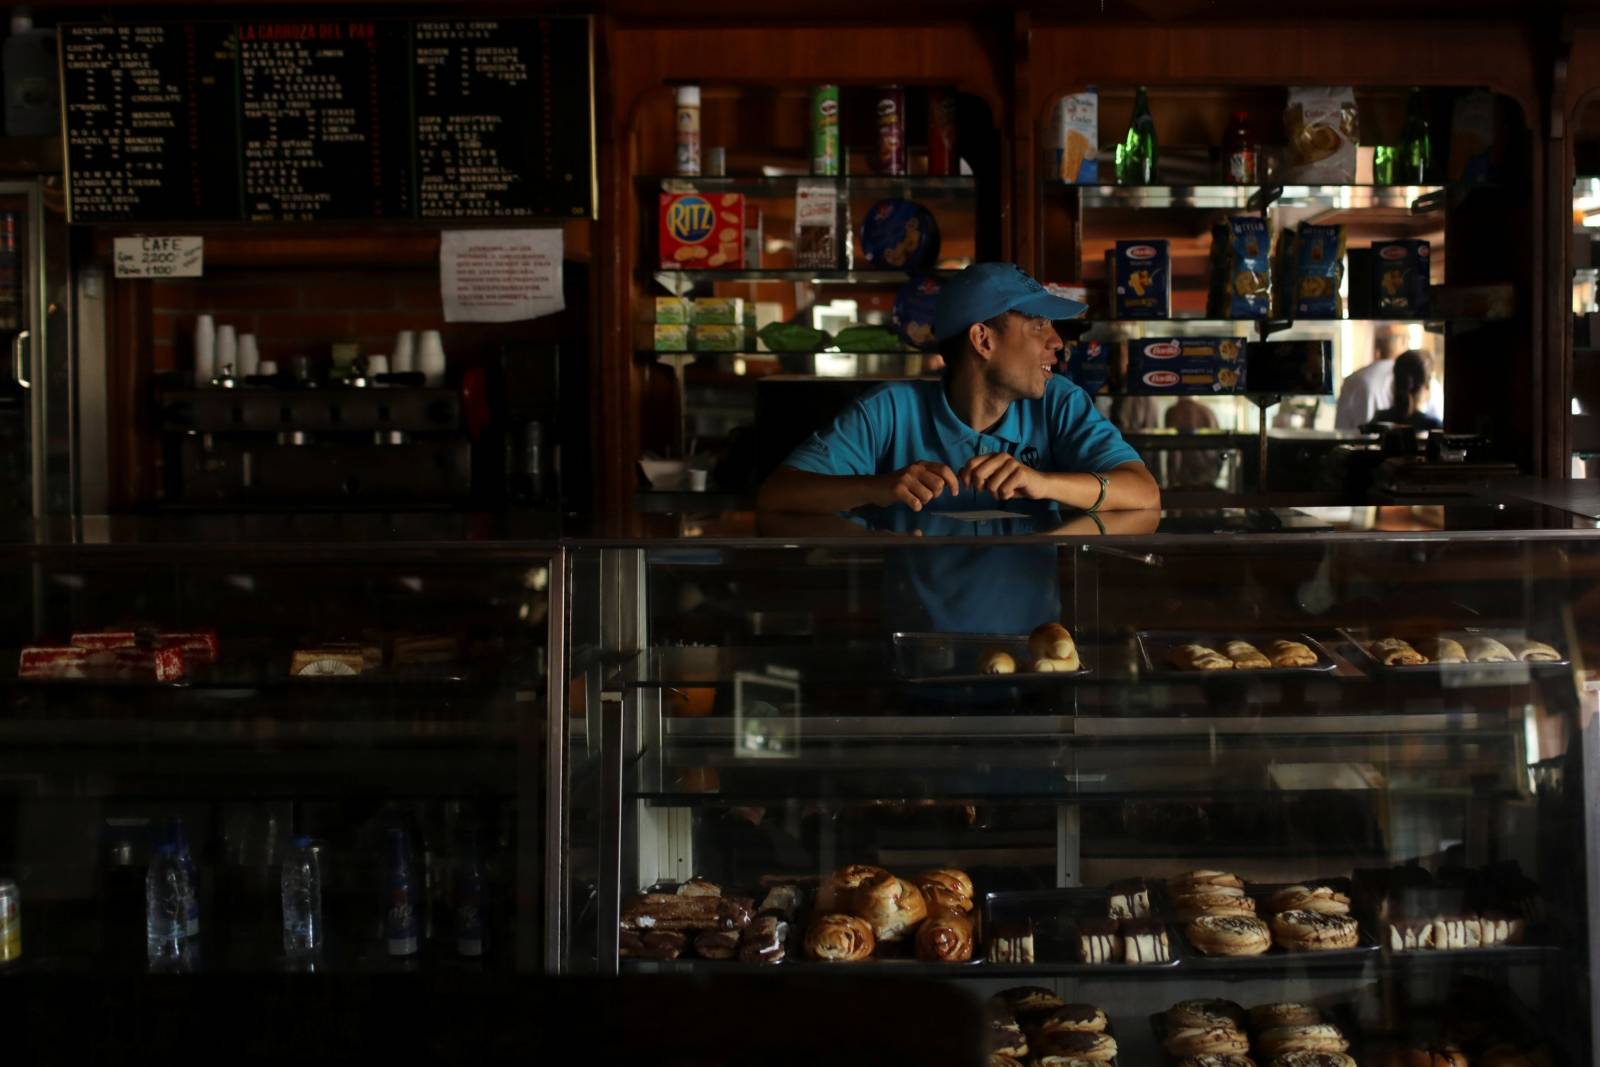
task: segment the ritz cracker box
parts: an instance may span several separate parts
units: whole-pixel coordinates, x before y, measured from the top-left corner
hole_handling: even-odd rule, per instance
[[[1166,240],[1117,241],[1114,248],[1107,252],[1108,276],[1111,282],[1112,317],[1119,319],[1166,319],[1170,317],[1171,299],[1171,270],[1169,245]]]
[[[660,193],[658,239],[661,268],[669,270],[714,269],[736,270],[743,268],[745,217],[743,194],[705,194],[697,193]]]
[[[1165,395],[1223,395],[1244,393],[1246,388],[1245,339],[1233,337],[1222,338],[1187,337],[1181,338],[1141,339],[1127,342],[1127,388],[1130,393]]]

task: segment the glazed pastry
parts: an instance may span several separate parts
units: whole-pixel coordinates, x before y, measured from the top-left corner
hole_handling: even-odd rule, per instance
[[[1190,921],[1203,915],[1253,917],[1256,913],[1256,901],[1241,890],[1220,886],[1196,887],[1193,891],[1174,897],[1171,902],[1174,914],[1181,921]]]
[[[998,1017],[991,1020],[989,1033],[988,1049],[991,1055],[1002,1055],[1018,1058],[1026,1058],[1029,1054],[1029,1046],[1026,1038],[1014,1018]]]
[[[1076,1030],[1061,1030],[1040,1035],[1036,1043],[1037,1052],[1042,1056],[1056,1056],[1093,1063],[1108,1063],[1117,1056],[1117,1042],[1107,1033]]]
[[[1345,1052],[1291,1052],[1275,1057],[1268,1061],[1268,1067],[1357,1067],[1357,1062]]]
[[[827,914],[814,919],[805,935],[805,946],[809,955],[814,959],[826,962],[858,962],[871,956],[875,946],[875,940],[871,926],[866,921],[851,915]]]
[[[1009,988],[1000,992],[994,999],[1005,1005],[1008,1010],[1018,1018],[1030,1019],[1048,1014],[1062,1008],[1064,1004],[1056,993],[1047,987],[1035,986],[1021,986]]]
[[[1232,660],[1207,647],[1196,644],[1185,644],[1173,648],[1168,655],[1169,663],[1178,670],[1193,671],[1210,671],[1234,669],[1235,665]]]
[[[764,915],[755,919],[742,933],[738,951],[740,961],[749,964],[774,964],[782,962],[786,954],[785,944],[788,938],[789,923],[771,915]]]
[[[1481,635],[1467,636],[1462,643],[1469,662],[1473,663],[1496,662],[1516,662],[1517,658],[1505,644],[1493,638]]]
[[[1228,640],[1223,647],[1223,652],[1233,663],[1236,669],[1245,670],[1266,669],[1272,666],[1271,661],[1255,646],[1243,640]]]
[[[916,886],[891,874],[885,874],[858,887],[854,894],[851,912],[871,924],[875,939],[882,942],[894,942],[908,937],[916,925],[927,917],[926,903]]]
[[[1244,1021],[1245,1013],[1238,1003],[1222,999],[1195,999],[1180,1002],[1170,1007],[1164,1015],[1167,1030],[1190,1028],[1229,1028],[1238,1029]]]
[[[1176,1058],[1204,1055],[1244,1055],[1250,1051],[1249,1040],[1243,1032],[1230,1026],[1192,1027],[1168,1028],[1163,1044],[1168,1053]]]
[[[924,898],[929,918],[945,914],[965,915],[971,912],[974,906],[971,899],[936,885],[918,886]]]
[[[994,923],[988,938],[988,959],[990,963],[1035,963],[1033,927],[1030,920],[1005,920]]]
[[[912,881],[920,889],[925,889],[932,885],[960,895],[970,901],[974,898],[974,887],[971,877],[963,870],[947,868],[926,871],[914,877]]]
[[[1017,662],[1010,653],[1002,649],[986,649],[981,655],[979,661],[979,672],[988,675],[1006,675],[1015,673],[1017,669]]]
[[[1230,872],[1211,870],[1193,870],[1172,877],[1167,880],[1168,893],[1174,896],[1193,891],[1196,887],[1209,886],[1243,889],[1245,882]]]
[[[1033,630],[1028,639],[1029,654],[1035,660],[1076,660],[1077,654],[1076,645],[1069,631],[1059,623],[1051,622],[1040,625]]]
[[[1185,930],[1189,943],[1200,953],[1210,956],[1244,956],[1264,954],[1272,945],[1272,932],[1264,921],[1251,916],[1228,916],[1202,915],[1189,923]]]
[[[1312,1005],[1290,1002],[1282,1002],[1257,1006],[1249,1011],[1250,1026],[1257,1031],[1265,1031],[1287,1026],[1309,1025],[1324,1022],[1322,1012]]]
[[[1117,919],[1083,919],[1077,923],[1077,957],[1081,962],[1095,964],[1113,963],[1122,960],[1124,955],[1124,946]]]
[[[1350,897],[1335,891],[1332,887],[1324,885],[1294,885],[1273,893],[1268,904],[1268,910],[1272,912],[1295,910],[1305,910],[1324,914],[1347,915],[1350,910]]]
[[[971,920],[964,915],[944,914],[926,919],[917,929],[915,936],[915,951],[918,959],[929,962],[965,962],[971,959],[973,948],[973,925]]]
[[[1072,657],[1064,658],[1041,658],[1034,661],[1033,668],[1035,673],[1071,673],[1081,669],[1081,664],[1075,652]]]
[[[1051,1012],[1038,1018],[1033,1024],[1040,1035],[1069,1031],[1104,1033],[1110,1024],[1105,1012],[1094,1005],[1080,1004],[1065,1004]]]
[[[1325,1023],[1281,1027],[1265,1031],[1258,1036],[1256,1043],[1258,1053],[1269,1058],[1293,1052],[1346,1052],[1349,1046],[1341,1031],[1335,1026]]]
[[[695,954],[702,958],[716,960],[726,960],[736,958],[741,943],[742,931],[703,931],[695,935],[693,943]]]
[[[1439,636],[1422,639],[1414,643],[1416,650],[1433,662],[1444,664],[1459,664],[1467,662],[1467,656],[1465,650],[1459,642],[1451,638]]]
[[[694,878],[679,885],[676,891],[676,895],[683,896],[702,896],[719,897],[723,894],[721,888],[715,884],[700,878]]]
[[[1322,951],[1355,948],[1360,940],[1357,920],[1349,915],[1330,914],[1301,910],[1291,910],[1278,913],[1272,919],[1273,941],[1288,950]]]
[[[799,911],[802,894],[798,885],[779,885],[771,888],[763,899],[757,911],[758,916],[773,916],[785,922],[793,922]]]
[[[1166,963],[1171,959],[1166,927],[1161,921],[1146,919],[1122,920],[1121,931],[1124,948],[1124,961],[1130,964]]]
[[[1316,654],[1303,642],[1292,640],[1281,639],[1270,642],[1266,652],[1275,668],[1296,668],[1315,667],[1318,661]]]
[[[1502,643],[1516,658],[1524,662],[1558,662],[1562,658],[1560,653],[1551,645],[1527,638],[1508,638]]]
[[[1178,1061],[1176,1067],[1258,1067],[1250,1057],[1242,1055],[1229,1055],[1203,1054],[1196,1056],[1188,1057]]]
[[[815,911],[828,913],[850,909],[852,902],[851,898],[856,888],[870,880],[884,876],[888,873],[881,868],[869,865],[849,865],[839,869],[820,884],[815,903]]]
[[[1413,666],[1425,664],[1429,661],[1406,641],[1396,637],[1387,637],[1368,642],[1363,646],[1369,654],[1386,666]]]
[[[1151,915],[1148,889],[1143,879],[1134,878],[1112,883],[1108,888],[1108,917],[1119,919],[1138,918],[1147,918]]]

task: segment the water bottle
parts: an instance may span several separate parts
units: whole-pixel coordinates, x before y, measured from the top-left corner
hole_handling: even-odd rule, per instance
[[[484,951],[485,931],[484,900],[484,869],[479,859],[475,837],[469,833],[464,835],[455,875],[453,894],[456,944],[459,956],[470,958],[482,957]]]
[[[171,830],[171,838],[190,887],[189,901],[186,914],[186,933],[192,939],[200,934],[200,897],[201,885],[198,869],[193,860],[188,841],[186,822],[182,819],[173,819]]]
[[[306,836],[297,836],[291,839],[281,869],[282,929],[284,952],[291,958],[304,958],[318,953],[323,947],[324,936],[322,906],[321,844]]]
[[[409,835],[403,827],[393,827],[388,830],[389,858],[386,880],[386,904],[384,916],[384,934],[388,955],[395,957],[410,957],[418,953],[420,914],[424,902],[420,895]]]
[[[151,860],[146,877],[146,903],[147,959],[154,969],[179,968],[189,957],[188,915],[193,891],[186,869],[175,842],[167,841],[158,846]]]

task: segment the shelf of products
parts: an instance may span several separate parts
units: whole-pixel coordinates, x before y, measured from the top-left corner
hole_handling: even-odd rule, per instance
[[[1269,204],[1280,208],[1399,209],[1426,212],[1442,210],[1444,193],[1475,187],[1348,185],[1296,185],[1274,186],[1238,185],[1168,185],[1164,186],[1078,185],[1051,181],[1048,186],[1055,191],[1076,190],[1083,208],[1190,208],[1216,210],[1260,210]]]

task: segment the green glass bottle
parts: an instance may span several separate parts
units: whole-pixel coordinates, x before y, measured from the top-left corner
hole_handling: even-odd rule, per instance
[[[1151,184],[1157,180],[1158,150],[1155,124],[1149,108],[1146,86],[1139,86],[1130,125],[1123,141],[1116,147],[1116,173],[1118,184]]]
[[[1431,180],[1433,173],[1432,151],[1425,95],[1420,88],[1413,87],[1410,92],[1402,133],[1399,157],[1395,165],[1394,183],[1399,184],[1424,184]]]

